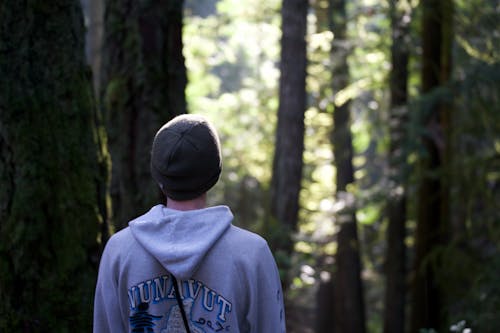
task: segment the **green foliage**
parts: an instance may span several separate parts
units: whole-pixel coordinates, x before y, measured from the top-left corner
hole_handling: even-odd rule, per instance
[[[419,140],[423,136],[438,138],[441,133],[432,131],[421,125],[431,105],[445,101],[454,104],[452,139],[455,156],[449,168],[436,171],[436,176],[449,175],[451,180],[451,220],[455,222],[463,220],[467,226],[465,235],[448,247],[437,249],[426,261],[433,266],[445,259],[446,265],[437,266],[444,280],[452,274],[455,282],[447,284],[453,299],[449,308],[450,318],[456,322],[465,318],[472,325],[478,324],[481,313],[485,313],[484,322],[495,323],[490,317],[497,300],[489,296],[495,292],[493,278],[499,267],[487,253],[498,254],[499,229],[498,196],[500,140],[498,100],[498,53],[493,46],[498,44],[497,9],[492,1],[475,0],[471,2],[458,1],[456,10],[457,30],[454,51],[454,74],[451,84],[420,97],[420,81],[419,12],[415,10],[419,1],[401,1],[399,5],[408,7],[410,26],[410,59],[408,87],[412,101],[405,111],[415,116],[407,130],[403,156],[409,156],[400,166],[408,186],[409,206],[408,236],[406,240],[412,257],[415,204],[414,196],[420,178],[414,171],[415,163],[424,151]],[[348,29],[349,43],[344,45],[349,55],[351,84],[340,92],[332,92],[330,71],[336,59],[330,58],[330,48],[334,37],[325,26],[325,2],[315,2],[308,19],[308,106],[305,117],[306,124],[303,181],[301,194],[300,231],[294,237],[296,257],[277,259],[287,265],[300,286],[308,285],[299,275],[304,264],[314,266],[319,257],[334,255],[336,251],[335,234],[338,229],[333,215],[340,206],[333,198],[335,173],[330,136],[333,127],[332,114],[336,105],[350,99],[352,110],[352,127],[356,183],[349,190],[356,198],[357,217],[362,224],[360,228],[366,283],[369,288],[368,315],[374,333],[380,325],[382,273],[385,236],[384,207],[390,192],[387,154],[389,149],[389,108],[388,75],[391,66],[389,52],[391,39],[388,2],[361,0],[348,3],[349,24]],[[266,238],[278,241],[288,233],[263,219],[267,205],[274,137],[275,116],[278,104],[277,95],[279,44],[279,1],[239,2],[224,0],[218,2],[216,13],[205,17],[187,17],[185,28],[185,53],[189,79],[187,94],[190,112],[204,113],[218,124],[224,148],[224,171],[222,181],[213,191],[213,201],[226,203],[233,207],[240,224],[263,233]],[[463,243],[475,246],[462,248]]]
[[[468,61],[473,60],[492,65],[499,62],[500,58],[500,52],[497,46],[500,42],[498,23],[499,10],[498,5],[495,1],[485,0],[456,0],[457,11],[455,11],[456,21],[456,40],[461,50],[467,55]]]
[[[500,135],[500,107],[498,102],[500,87],[500,69],[498,61],[495,65],[479,64],[468,68],[466,78],[457,83],[456,131],[454,136],[457,154],[461,157],[455,159],[450,172],[455,180],[452,189],[454,204],[454,220],[465,221],[467,233],[459,239],[467,244],[468,256],[456,253],[446,256],[448,262],[460,261],[448,269],[443,269],[443,274],[447,272],[457,275],[465,282],[459,285],[448,285],[453,296],[451,316],[453,320],[467,319],[473,331],[488,332],[496,332],[500,328],[498,279],[500,264],[498,259],[500,236],[500,216],[497,203],[500,202],[499,179],[497,172],[499,165],[499,151],[497,142]],[[470,264],[463,263],[469,257]],[[457,252],[462,247],[457,246]]]
[[[291,236],[291,232],[287,226],[279,223],[277,220],[272,219],[267,221],[258,228],[257,229],[258,232],[266,236],[266,238],[273,254],[280,274],[281,281],[288,281],[288,277],[292,263],[292,259],[287,250],[293,247]]]
[[[498,170],[499,164],[498,139],[500,135],[500,109],[499,105],[500,77],[499,57],[489,49],[489,45],[495,42],[496,34],[486,33],[496,29],[492,24],[493,9],[490,2],[481,1],[484,10],[477,11],[478,2],[471,3],[459,2],[456,10],[457,44],[454,54],[455,69],[452,82],[433,91],[418,101],[419,109],[415,111],[409,139],[425,136],[440,143],[445,139],[444,134],[435,128],[422,128],[423,120],[428,118],[432,106],[443,102],[453,106],[452,121],[449,128],[452,154],[448,165],[436,171],[433,177],[445,177],[450,195],[449,218],[451,243],[444,247],[435,248],[425,262],[434,266],[439,274],[439,280],[447,295],[447,306],[444,310],[448,313],[450,322],[457,322],[465,319],[473,332],[495,332],[499,330],[498,301],[498,270],[500,266],[498,260],[500,235],[498,205],[500,199]],[[418,141],[408,142],[407,149],[413,152],[413,156],[421,156],[425,153]],[[478,22],[483,14],[484,21]],[[418,183],[419,179],[415,178],[411,180]]]
[[[279,28],[276,24],[278,1],[237,2],[227,0],[218,2],[216,14],[203,18],[195,16],[186,18],[184,32],[185,58],[188,71],[189,83],[186,91],[189,112],[200,113],[212,119],[217,126],[222,144],[224,171],[220,182],[214,189],[210,198],[214,202],[224,202],[234,209],[238,218],[235,222],[255,230],[262,221],[267,204],[267,190],[271,175],[271,167],[274,137],[274,127],[276,123],[278,70],[276,66],[279,53]]]

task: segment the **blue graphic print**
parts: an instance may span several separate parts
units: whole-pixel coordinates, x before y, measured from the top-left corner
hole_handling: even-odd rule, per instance
[[[148,303],[142,303],[138,305],[138,310],[133,316],[129,317],[130,324],[133,332],[134,333],[154,332],[153,328],[155,325],[153,321],[158,320],[162,318],[162,316],[158,316],[154,315],[148,313],[149,305]]]

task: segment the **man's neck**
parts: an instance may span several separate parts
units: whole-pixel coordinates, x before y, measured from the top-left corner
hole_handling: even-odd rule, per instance
[[[177,201],[170,198],[167,198],[167,202],[166,207],[172,209],[181,211],[194,210],[206,208],[206,194],[203,194],[203,195],[197,198],[191,200],[181,201]]]

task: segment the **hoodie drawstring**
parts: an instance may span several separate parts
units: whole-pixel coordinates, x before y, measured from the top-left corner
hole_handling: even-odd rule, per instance
[[[180,295],[179,289],[178,285],[177,280],[173,274],[171,274],[175,290],[175,294],[178,305],[180,309],[184,324],[185,328],[187,333],[191,333],[188,322],[184,307],[181,300]]]

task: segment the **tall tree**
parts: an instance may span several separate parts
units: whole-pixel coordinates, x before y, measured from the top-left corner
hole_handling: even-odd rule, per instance
[[[49,2],[36,1],[4,1],[0,3],[0,113],[0,296],[0,331],[22,332],[77,331],[90,331],[93,291],[96,275],[99,247],[97,240],[99,235],[100,207],[105,206],[99,184],[106,183],[100,172],[103,160],[99,131],[96,125],[98,119],[93,97],[89,72],[85,64],[83,43],[84,33],[81,9],[77,0],[56,0]]]
[[[384,320],[384,333],[403,333],[405,326],[406,260],[405,238],[406,232],[406,197],[405,174],[406,157],[404,145],[407,119],[408,79],[408,70],[409,48],[408,42],[409,34],[410,13],[408,4],[404,7],[403,1],[397,0],[390,0],[390,12],[392,35],[390,85],[391,96],[390,105],[390,132],[389,173],[390,185],[386,211],[388,217],[386,263],[385,262],[386,276]]]
[[[151,178],[149,168],[150,149],[153,136],[162,124],[175,116],[186,112],[185,89],[187,81],[182,46],[183,1],[152,1],[110,0],[106,2],[105,19],[104,47],[102,65],[103,69],[101,81],[102,99],[112,161],[112,169],[111,192],[113,207],[114,222],[117,229],[124,227],[130,219],[134,218],[160,199],[158,188]]]
[[[432,103],[425,103],[426,106],[421,124],[426,127],[428,135],[423,136],[422,142],[425,153],[421,156],[419,165],[420,171],[417,210],[417,226],[415,240],[415,257],[412,288],[411,332],[418,332],[422,328],[445,329],[445,302],[443,289],[438,280],[436,256],[433,263],[428,259],[433,250],[447,243],[449,207],[448,196],[448,185],[446,179],[442,176],[446,166],[446,148],[449,126],[449,113],[446,106],[438,100],[431,99]],[[423,94],[429,94],[447,83],[451,72],[452,0],[425,0],[421,2],[422,16],[421,36],[422,40],[422,65],[421,74]]]
[[[304,147],[304,116],[306,104],[306,95],[305,84],[307,59],[306,52],[306,41],[308,0],[284,0],[281,8],[282,22],[281,57],[280,68],[281,75],[279,82],[279,101],[275,148],[273,164],[273,171],[271,185],[271,216],[289,231],[296,230],[299,210],[299,194],[301,187],[303,160],[302,156]],[[280,249],[290,254],[292,248],[291,239]]]
[[[337,234],[337,251],[334,265],[333,278],[328,281],[321,281],[319,299],[319,315],[317,332],[346,332],[361,333],[365,332],[365,314],[361,276],[360,248],[357,233],[357,222],[355,212],[355,200],[348,187],[354,183],[352,135],[350,129],[350,102],[346,101],[340,105],[336,105],[333,113],[334,123],[331,139],[334,150],[336,173],[336,201],[342,203],[342,208],[336,212],[336,222],[340,228]],[[331,49],[332,63],[332,90],[336,94],[349,85],[349,68],[347,60],[349,50],[346,31],[347,25],[346,2],[342,0],[329,0],[329,16],[330,28],[334,36]]]

